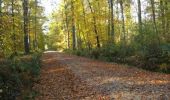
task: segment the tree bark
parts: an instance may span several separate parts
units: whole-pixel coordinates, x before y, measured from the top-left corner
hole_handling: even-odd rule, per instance
[[[120,0],[119,4],[120,3],[121,12],[122,24],[123,37],[122,38],[124,47],[126,43],[126,34],[125,25],[124,12],[123,2],[124,1]]]
[[[74,2],[75,1],[71,0],[71,4],[72,18],[72,32],[73,44],[72,43],[73,47],[73,50],[76,50],[77,46],[76,32],[75,21],[74,7]]]
[[[100,48],[100,42],[98,33],[97,28],[96,20],[93,9],[92,10],[92,6],[89,0],[87,0],[87,1],[89,5],[90,10],[93,15],[93,22],[94,28],[94,32],[96,36],[97,48]]]
[[[34,26],[35,24],[34,31],[34,49],[37,50],[38,48],[37,34],[37,25],[36,27],[37,23],[37,2],[38,4],[37,0],[35,0],[35,12],[34,16],[35,14],[34,19]]]
[[[151,4],[152,14],[153,26],[156,36],[158,40],[158,44],[160,44],[160,41],[157,27],[156,21],[155,8],[155,0],[151,0]]]
[[[2,0],[0,0],[0,17],[2,13]]]
[[[114,41],[114,17],[113,4],[113,0],[110,0],[110,5],[111,13],[110,11],[111,15],[111,41],[115,42]]]
[[[23,0],[23,10],[24,24],[24,45],[25,53],[28,54],[29,54],[30,50],[29,45],[29,41],[28,28],[28,0]]]
[[[165,20],[166,18],[165,28],[165,32],[166,34],[170,34],[170,19],[167,14],[166,16]],[[165,13],[169,13],[170,8],[169,10],[168,6],[168,2],[169,4],[168,0],[165,0]]]
[[[14,9],[14,0],[11,1],[12,11],[12,33],[13,37],[12,35],[13,45],[13,49],[14,51],[13,52],[15,56],[17,54],[16,49],[16,41],[15,28],[15,21],[14,16],[15,18]]]
[[[141,7],[141,0],[138,0],[138,22],[139,28],[139,32],[142,36],[142,20]]]
[[[87,28],[86,18],[86,14],[84,6],[84,0],[81,0],[81,2],[83,9],[82,7],[83,11],[83,17],[85,29],[86,30]],[[90,52],[91,46],[91,44],[89,38],[89,33],[87,31],[86,36],[87,42],[86,44]],[[85,32],[86,32],[86,31],[85,31]]]
[[[111,30],[111,9],[110,0],[108,0],[108,14],[109,12],[108,17],[108,39],[109,41],[107,42],[110,42],[110,38]]]
[[[67,33],[67,47],[69,50],[70,46],[70,37],[69,24],[67,10],[67,5],[65,0],[64,1],[64,8],[65,12],[64,10],[65,16],[65,21]]]

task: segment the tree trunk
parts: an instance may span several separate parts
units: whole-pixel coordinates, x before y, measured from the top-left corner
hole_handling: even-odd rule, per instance
[[[108,12],[109,10],[108,14],[109,12],[108,17],[108,42],[110,42],[110,38],[111,30],[111,9],[110,0],[108,0],[108,5],[109,7]]]
[[[140,35],[142,35],[142,20],[141,7],[141,2],[142,1],[138,0],[138,19],[139,31]]]
[[[110,11],[111,15],[111,41],[115,42],[114,41],[114,18],[113,5],[113,0],[110,0],[110,5],[111,13]]]
[[[23,0],[23,10],[24,24],[24,46],[25,52],[27,55],[30,51],[29,45],[29,41],[28,28],[28,0]]]
[[[34,16],[35,14],[34,19],[34,26],[35,24],[34,31],[34,49],[37,50],[38,48],[37,34],[37,25],[36,27],[37,23],[37,0],[35,0],[35,12]]]
[[[1,17],[2,9],[2,0],[0,0],[0,15]]]
[[[123,2],[124,1],[120,0],[119,4],[120,3],[121,12],[122,24],[123,37],[122,38],[123,42],[123,46],[125,46],[126,42],[126,34],[125,25],[124,12]]]
[[[156,36],[158,40],[158,44],[160,44],[160,41],[157,27],[156,21],[155,8],[155,0],[151,0],[151,4],[152,14],[153,26]]]
[[[97,47],[100,48],[100,42],[98,33],[97,28],[96,20],[93,9],[92,10],[92,6],[89,0],[87,0],[87,1],[89,5],[90,10],[93,15],[93,20],[94,30],[96,37]]]
[[[65,0],[64,1],[64,7],[65,13],[64,11],[65,15],[65,21],[67,33],[67,47],[69,50],[70,46],[70,37],[69,24],[67,10],[67,5]]]
[[[161,8],[160,13],[161,20],[162,28],[162,33],[165,34],[165,13],[164,4],[163,0],[160,0],[160,10]]]
[[[15,21],[14,16],[15,18],[14,11],[14,0],[11,1],[12,11],[12,33],[13,37],[12,35],[13,45],[13,51],[14,49],[13,54],[16,55],[17,54],[16,49],[16,42],[15,29]]]
[[[166,19],[165,17],[166,21],[165,26],[165,32],[167,35],[170,34],[170,19],[168,15],[166,15]],[[165,13],[168,14],[170,9],[169,9],[168,5],[169,7],[168,3],[170,3],[168,0],[165,0]]]
[[[83,11],[83,17],[85,29],[86,31],[87,27],[86,18],[86,14],[84,6],[84,0],[81,0],[82,5],[83,9],[82,7]],[[86,44],[90,52],[91,46],[91,44],[89,38],[89,33],[87,31],[87,34],[85,30],[87,42]]]
[[[73,0],[71,1],[71,5],[72,17],[72,32],[73,44],[72,43],[73,46],[73,50],[76,50],[77,46],[76,32],[75,21],[74,8],[74,1]]]

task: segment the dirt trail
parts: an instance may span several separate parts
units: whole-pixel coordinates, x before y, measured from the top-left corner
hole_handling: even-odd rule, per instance
[[[42,68],[40,78],[40,82],[35,84],[34,88],[39,92],[39,96],[35,100],[170,100],[170,74],[163,74],[145,71],[140,69],[112,63],[103,62],[86,58],[54,52],[45,52],[42,57]]]

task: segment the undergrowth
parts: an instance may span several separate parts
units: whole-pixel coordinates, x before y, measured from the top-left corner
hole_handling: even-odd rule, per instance
[[[19,98],[22,100],[28,100],[33,98],[35,94],[34,91],[31,90],[32,87],[34,82],[35,82],[38,80],[38,76],[40,72],[40,59],[41,53],[33,53],[35,54],[27,55],[17,56],[10,58],[4,59],[1,61],[0,62],[0,100],[16,100],[14,99]]]
[[[90,50],[86,49],[79,49],[72,51],[74,50],[65,50],[66,53],[71,53],[75,55],[88,57],[90,58],[97,59],[110,62],[114,62],[123,64],[127,64],[132,66],[136,66],[136,67],[145,69],[146,70],[160,72],[166,73],[170,73],[170,46],[165,45],[167,46],[162,45],[160,48],[157,48],[153,45],[154,46],[150,45],[146,46],[145,49],[141,49],[139,50],[135,47],[131,45],[127,46],[123,48],[122,49],[121,45],[106,45],[100,48],[95,48]]]

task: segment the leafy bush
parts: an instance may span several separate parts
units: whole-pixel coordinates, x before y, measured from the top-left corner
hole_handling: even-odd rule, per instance
[[[5,61],[1,64],[0,69],[0,99],[3,100],[14,100],[17,96],[21,96],[21,90],[25,87],[32,87],[33,82],[38,75],[40,71],[40,62],[39,57],[40,59],[40,54],[38,53],[34,54],[25,56],[18,56],[11,59],[9,59]]]

